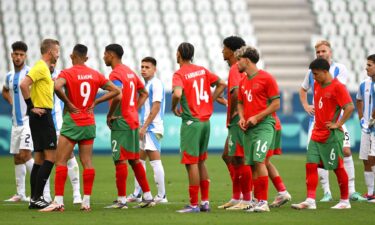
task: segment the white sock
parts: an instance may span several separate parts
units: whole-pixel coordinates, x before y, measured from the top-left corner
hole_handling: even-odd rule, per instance
[[[149,191],[150,192],[146,192],[143,194],[143,198],[146,200],[152,200],[153,198],[151,192]]]
[[[50,178],[47,179],[43,192],[43,195],[44,199],[49,200],[51,199],[50,188]]]
[[[63,198],[63,196],[55,196],[54,201],[55,202],[58,204],[64,205]]]
[[[349,183],[348,182],[349,192],[349,196],[355,192],[355,172],[353,160],[352,156],[348,156],[350,157],[344,157],[344,167],[348,175],[348,179]]]
[[[367,194],[369,195],[373,195],[374,189],[374,172],[370,171],[372,172],[365,171],[364,174],[365,179],[365,183],[367,187]]]
[[[85,206],[90,207],[90,195],[84,195],[82,202],[82,206]]]
[[[137,196],[142,192],[142,190],[135,176],[134,179],[134,191],[133,193],[136,197]],[[146,161],[144,160],[140,160],[145,171],[146,174]]]
[[[80,196],[80,182],[79,171],[79,167],[77,162],[76,157],[74,157],[69,160],[68,160],[67,164],[68,170],[68,174],[70,181],[72,185],[73,191],[73,196]]]
[[[15,174],[16,186],[17,194],[25,197],[25,182],[26,172],[26,168],[25,164],[18,164],[20,165],[15,165]]]
[[[165,178],[164,169],[161,160],[153,160],[155,161],[150,161],[150,163],[153,169],[154,173],[154,178],[158,191],[158,196],[163,198],[165,195],[166,194],[165,189],[165,183],[164,176]]]
[[[28,160],[25,164],[26,168],[28,173],[31,174],[31,171],[34,164],[34,159],[32,158]]]
[[[327,193],[331,194],[329,180],[329,174],[328,170],[322,169],[323,168],[318,168],[318,172],[323,191],[324,191],[324,194]]]
[[[127,202],[126,197],[127,196],[118,196],[117,200],[118,200],[119,203],[125,204]]]

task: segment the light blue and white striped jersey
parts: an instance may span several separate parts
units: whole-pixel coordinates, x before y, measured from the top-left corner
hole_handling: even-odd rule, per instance
[[[156,133],[162,134],[164,133],[164,129],[163,120],[165,109],[165,91],[163,83],[158,79],[158,78],[154,77],[152,79],[147,82],[146,81],[145,89],[148,91],[149,95],[147,99],[141,109],[141,125],[143,125],[148,116],[149,116],[153,101],[154,102],[160,102],[160,110],[152,122],[147,129],[147,131],[150,131]]]
[[[24,67],[19,72],[11,71],[6,75],[6,78],[4,87],[10,91],[10,94],[13,101],[12,110],[12,122],[13,126],[22,126],[26,124],[28,125],[29,123],[29,117],[26,115],[27,107],[20,89],[20,84],[22,80],[28,73],[30,69],[30,67],[26,65],[24,65]]]
[[[54,106],[52,110],[52,115],[55,127],[57,133],[59,133],[62,126],[63,120],[63,116],[64,102],[59,99],[55,93],[54,96]],[[55,69],[51,76],[54,81],[60,73],[60,71]]]
[[[371,117],[372,112],[374,109],[374,103],[375,99],[374,94],[374,88],[375,82],[373,82],[371,78],[368,78],[361,82],[356,97],[357,100],[362,100],[363,102],[363,121],[361,121],[362,125],[362,127],[368,127],[368,123]]]

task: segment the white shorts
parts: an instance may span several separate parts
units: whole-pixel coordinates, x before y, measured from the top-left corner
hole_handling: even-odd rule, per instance
[[[161,141],[162,135],[160,134],[155,133],[151,132],[146,132],[145,137],[143,140],[140,140],[140,149],[142,150],[159,151],[160,153],[161,149]]]
[[[366,133],[362,131],[361,134],[361,138],[359,154],[359,159],[364,160],[368,160],[368,156],[375,156],[375,135],[372,133]]]
[[[11,136],[10,151],[11,154],[19,154],[19,149],[33,151],[33,143],[31,133],[29,126],[30,125],[26,125],[22,126],[12,126]]]
[[[350,136],[350,135],[345,124],[342,126],[344,134],[343,147],[347,147],[349,148],[351,147]],[[307,147],[311,138],[312,132],[315,122],[315,121],[316,120],[310,119],[308,135],[308,140]]]

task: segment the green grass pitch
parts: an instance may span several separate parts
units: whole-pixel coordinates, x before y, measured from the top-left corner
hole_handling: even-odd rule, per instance
[[[0,224],[8,225],[15,224],[47,224],[51,225],[96,224],[137,224],[177,224],[262,224],[332,224],[336,225],[343,224],[371,224],[373,220],[371,216],[375,209],[375,205],[368,203],[352,203],[352,209],[346,210],[333,210],[329,208],[339,200],[339,195],[335,175],[330,173],[331,186],[335,201],[330,203],[317,203],[318,210],[311,210],[299,211],[291,209],[289,203],[277,209],[271,209],[271,213],[257,213],[231,212],[217,209],[217,206],[230,199],[231,187],[228,172],[219,154],[210,154],[207,163],[211,180],[210,198],[212,210],[210,213],[189,214],[182,215],[174,212],[188,203],[187,178],[185,168],[179,163],[179,155],[163,155],[163,163],[166,175],[166,186],[169,203],[152,208],[140,209],[133,209],[131,204],[128,210],[103,209],[116,198],[115,179],[115,172],[110,155],[100,155],[94,157],[94,164],[96,168],[96,176],[92,198],[92,211],[87,213],[79,212],[79,206],[72,205],[71,187],[68,180],[65,189],[65,212],[42,213],[27,209],[27,203],[17,203],[11,204],[0,201]],[[274,157],[272,161],[277,166],[292,197],[292,202],[297,203],[304,200],[306,191],[305,182],[305,154],[286,154],[282,156]],[[0,181],[0,200],[6,199],[15,193],[14,174],[14,169],[11,156],[0,157],[1,172]],[[364,183],[362,164],[355,154],[356,180],[357,191],[362,192],[366,190]],[[156,193],[152,170],[148,165],[148,176],[153,195]],[[129,166],[128,186],[127,193],[129,194],[133,189],[133,174]],[[270,181],[269,190],[269,201],[273,200],[276,192]],[[317,193],[317,199],[322,198],[322,192],[319,186]],[[29,180],[27,177],[27,188]],[[52,175],[52,184],[54,175]]]

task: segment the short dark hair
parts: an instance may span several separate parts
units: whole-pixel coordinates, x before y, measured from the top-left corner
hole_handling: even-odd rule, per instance
[[[259,60],[259,54],[257,50],[253,47],[249,46],[244,46],[239,49],[235,51],[235,56],[238,58],[248,58],[252,63],[256,64]]]
[[[191,44],[187,42],[182,42],[178,47],[178,52],[179,52],[182,59],[184,60],[188,60],[192,61],[194,56],[194,46]]]
[[[236,36],[230,36],[226,38],[223,41],[224,46],[225,46],[233,51],[237,51],[236,50],[241,48],[241,47],[246,45],[245,41],[240,37]]]
[[[54,39],[44,39],[41,44],[41,54],[44,54],[48,52],[54,45],[58,45],[59,47],[59,41],[58,41]]]
[[[148,62],[154,65],[155,67],[157,64],[157,62],[155,58],[149,56],[144,58],[140,61],[143,62]]]
[[[371,54],[373,55],[369,55],[367,58],[367,60],[370,60],[375,63],[375,54]]]
[[[322,58],[318,58],[314,60],[310,63],[309,68],[309,69],[314,70],[314,69],[318,70],[322,70],[329,71],[330,67],[330,65],[328,61]]]
[[[28,48],[27,44],[22,41],[17,41],[15,42],[11,45],[12,49],[13,52],[17,50],[18,50],[22,51],[27,52]]]
[[[110,44],[106,46],[105,49],[106,53],[108,51],[115,53],[116,56],[120,59],[121,59],[124,53],[124,51],[121,45],[117,44]]]
[[[80,57],[86,57],[87,55],[88,50],[87,46],[86,46],[82,44],[76,44],[73,49],[73,53],[79,56]]]

